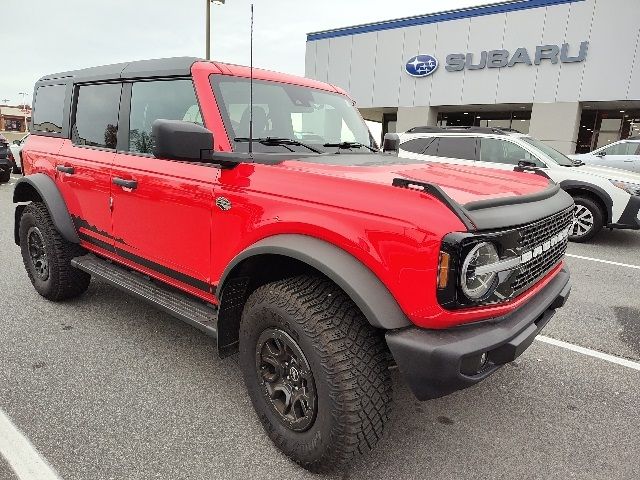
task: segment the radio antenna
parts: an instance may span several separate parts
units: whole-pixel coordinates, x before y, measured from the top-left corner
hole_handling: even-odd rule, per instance
[[[250,38],[250,109],[249,132],[249,155],[252,156],[253,150],[253,36],[254,14],[254,5],[255,4],[251,3],[251,15]]]

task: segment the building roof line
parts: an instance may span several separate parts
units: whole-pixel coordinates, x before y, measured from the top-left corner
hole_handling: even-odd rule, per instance
[[[587,0],[511,0],[511,1],[496,3],[440,12],[369,23],[309,33],[307,35],[307,42],[337,37],[355,35],[359,34],[414,26],[475,17],[530,9],[585,1]]]

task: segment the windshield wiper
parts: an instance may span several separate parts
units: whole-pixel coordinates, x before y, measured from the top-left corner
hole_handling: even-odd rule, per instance
[[[344,149],[359,148],[363,147],[368,149],[373,152],[377,152],[377,150],[370,146],[363,144],[359,142],[351,142],[345,141],[338,143],[326,143],[322,145],[325,147],[336,147],[340,149]]]
[[[322,154],[320,153],[325,153],[309,145],[299,141],[295,139],[276,137],[263,137],[259,138],[254,138],[253,141],[267,146],[284,146],[285,148],[289,145],[301,146],[315,153]],[[233,141],[240,142],[248,142],[251,140],[247,137],[236,137]],[[294,151],[293,150],[289,148],[290,151]]]

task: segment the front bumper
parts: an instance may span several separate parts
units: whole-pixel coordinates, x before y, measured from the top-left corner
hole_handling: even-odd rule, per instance
[[[607,225],[609,228],[624,229],[633,229],[635,230],[640,229],[640,196],[632,196],[618,221],[618,222]]]
[[[478,324],[458,327],[446,330],[429,330],[413,327],[387,331],[386,340],[395,361],[414,394],[420,400],[437,398],[474,385],[488,377],[504,364],[512,361],[524,352],[555,313],[556,309],[564,305],[571,289],[570,276],[567,270],[563,269],[529,302],[507,315]],[[483,353],[487,353],[487,363],[481,367],[480,358]]]

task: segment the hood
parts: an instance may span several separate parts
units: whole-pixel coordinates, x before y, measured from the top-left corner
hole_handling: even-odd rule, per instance
[[[461,166],[404,159],[389,155],[340,154],[331,156],[311,157],[302,162],[285,161],[282,167],[300,169],[312,173],[340,177],[365,182],[391,186],[394,178],[401,178],[438,185],[448,196],[461,205],[469,203],[500,198],[518,197],[538,193],[548,188],[550,180],[545,177],[530,173],[522,173],[502,170]]]
[[[602,177],[613,180],[625,181],[626,182],[640,184],[640,174],[624,170],[603,166],[599,166],[588,164],[577,167],[566,167],[569,168],[574,168],[581,173]]]

